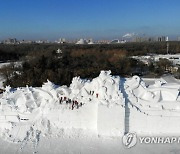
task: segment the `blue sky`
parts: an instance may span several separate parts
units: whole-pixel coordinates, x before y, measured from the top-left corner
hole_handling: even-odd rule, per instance
[[[19,39],[48,39],[53,40],[61,37],[70,38],[91,37],[97,39],[119,38],[126,33],[135,33],[141,35],[154,36],[159,35],[180,36],[180,0],[8,0],[10,1],[0,0],[0,40],[11,37],[15,37]]]

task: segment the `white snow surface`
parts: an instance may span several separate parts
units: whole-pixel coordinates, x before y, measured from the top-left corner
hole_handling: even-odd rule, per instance
[[[76,148],[71,151],[68,151],[67,147],[63,147],[58,153],[98,153],[96,144],[107,149],[107,144],[111,147],[121,144],[119,139],[127,129],[131,132],[135,132],[141,134],[170,134],[168,133],[179,135],[180,126],[179,122],[180,118],[180,104],[179,89],[180,85],[177,83],[169,83],[164,80],[157,80],[154,85],[146,86],[144,81],[137,76],[135,76],[129,79],[125,79],[118,76],[112,76],[110,71],[101,71],[100,75],[92,80],[84,80],[79,77],[74,77],[70,86],[58,86],[49,81],[43,84],[42,87],[22,87],[14,89],[9,86],[5,88],[5,92],[0,97],[0,145],[7,141],[9,146],[17,142],[19,149],[15,148],[16,153],[23,152],[27,153],[28,145],[31,143],[35,152],[40,151],[40,153],[44,153],[42,149],[37,146],[43,146],[42,143],[49,138],[55,142],[59,141],[61,143],[70,141],[70,146],[77,145],[77,143],[73,145],[75,139],[79,141],[80,144],[90,140],[94,142],[93,148],[95,147],[94,151],[86,145],[83,149]],[[121,148],[115,146],[114,153],[119,153]],[[99,149],[101,153],[110,153],[111,150],[107,150]],[[130,113],[131,114],[127,114],[127,107]],[[142,148],[141,150],[147,151]]]

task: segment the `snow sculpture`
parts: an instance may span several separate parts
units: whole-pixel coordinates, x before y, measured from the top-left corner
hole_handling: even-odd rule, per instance
[[[165,82],[161,81],[162,80],[157,80],[154,85],[150,87],[146,87],[145,83],[143,81],[140,77],[136,76],[134,76],[126,82],[126,84],[131,91],[134,96],[135,97],[140,101],[142,100],[155,103],[165,101],[177,101],[179,96],[179,92],[178,88],[171,86],[173,87],[166,87],[166,86]]]
[[[111,75],[111,71],[101,71],[100,75],[92,80],[84,80],[79,77],[74,77],[70,86],[58,86],[51,82],[49,80],[40,87],[27,87],[29,86],[13,89],[8,86],[0,99],[0,123],[4,123],[0,127],[0,132],[3,132],[7,136],[11,136],[9,140],[17,139],[16,141],[25,139],[28,133],[39,132],[46,134],[56,133],[60,130],[69,130],[74,129],[89,130],[102,135],[117,135],[124,133],[124,120],[128,118],[130,130],[150,132],[155,132],[161,128],[168,132],[172,130],[166,130],[168,124],[167,121],[171,124],[171,129],[177,126],[176,132],[180,127],[178,123],[180,115],[180,106],[178,102],[180,101],[179,92],[179,84],[171,84],[169,85],[162,81],[156,81],[155,85],[146,87],[146,86],[142,79],[137,76],[135,76],[130,79],[126,79]],[[19,133],[17,136],[13,136],[22,126],[27,128],[23,128],[23,133]],[[127,103],[128,111],[125,105],[125,99]],[[159,126],[153,124],[162,122]],[[128,117],[124,118],[126,114]],[[148,126],[154,126],[152,128]],[[51,133],[51,127],[53,131]]]
[[[147,100],[146,101],[154,99],[154,94],[152,92],[148,91],[145,85],[145,84],[140,77],[136,76],[133,76],[132,79],[129,80],[125,83],[127,84],[129,89],[131,89],[133,94],[138,98],[143,100]]]

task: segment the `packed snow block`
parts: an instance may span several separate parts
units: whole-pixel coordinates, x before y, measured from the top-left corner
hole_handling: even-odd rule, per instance
[[[98,109],[98,117],[97,121],[98,135],[107,136],[121,136],[124,132],[124,125],[125,109],[120,105],[115,105],[110,108],[109,108],[105,105],[103,105],[99,104]]]
[[[162,119],[162,116],[159,122],[158,120],[160,127],[159,133],[174,134],[175,134],[179,135],[180,133],[180,122],[179,124],[180,117],[178,116],[170,116],[166,117],[163,117]]]
[[[94,102],[86,104],[85,104],[81,107],[77,109],[78,108],[70,109],[53,109],[48,112],[46,116],[48,120],[50,120],[57,128],[68,129],[74,128],[77,129],[85,129],[97,131],[97,111],[98,111],[97,107],[98,107],[97,103],[92,103]]]
[[[129,119],[129,132],[132,132],[141,133],[139,134],[144,133],[149,133],[149,129],[151,132],[151,128],[148,129],[147,126],[148,128],[147,122],[148,122],[147,120],[148,116],[142,112],[136,109],[138,108],[135,107],[129,107],[130,112]]]
[[[130,108],[129,127],[129,132],[135,132],[138,134],[180,134],[179,129],[180,131],[180,124],[179,122],[180,116],[172,115],[174,114],[168,115],[163,115],[163,111],[150,111],[151,115],[147,115],[148,111],[146,111],[146,113],[138,111],[136,108]]]

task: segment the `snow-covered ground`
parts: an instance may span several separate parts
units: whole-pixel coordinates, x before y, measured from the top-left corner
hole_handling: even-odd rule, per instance
[[[2,154],[6,153],[11,154],[17,154],[21,153],[26,154],[38,153],[43,154],[122,154],[135,154],[133,153],[140,154],[146,154],[144,153],[151,154],[179,154],[180,152],[180,148],[178,144],[168,145],[170,144],[158,144],[160,145],[154,144],[138,144],[134,147],[130,149],[127,149],[123,146],[121,138],[101,138],[103,137],[97,138],[72,138],[74,137],[66,138],[61,137],[57,138],[48,138],[42,137],[36,149],[33,148],[33,143],[29,142],[25,145],[23,149],[21,144],[17,144],[11,143],[1,140],[0,141],[0,153]]]
[[[137,76],[127,79],[116,76],[112,76],[110,71],[102,71],[99,76],[91,81],[87,80],[83,80],[78,77],[73,78],[72,83],[69,87],[56,85],[49,81],[43,84],[42,87],[22,87],[15,89],[10,87],[6,87],[4,92],[0,98],[0,147],[1,145],[0,153],[30,153],[34,152],[41,153],[86,153],[130,153],[134,152],[139,153],[158,153],[170,153],[179,153],[180,149],[178,145],[148,145],[138,144],[131,149],[124,148],[122,141],[122,137],[125,132],[135,132],[139,135],[152,135],[156,134],[161,135],[180,135],[180,126],[179,122],[180,118],[180,99],[179,90],[180,86],[179,81],[167,76],[160,79],[156,79],[154,84],[146,86],[145,81],[148,85],[148,79],[144,81]]]
[[[20,61],[16,61],[18,62],[3,62],[1,63],[0,61],[0,69],[4,67],[8,66],[12,64],[16,66],[15,67],[21,66],[22,62]],[[1,73],[0,74],[0,89],[4,89],[3,84],[3,83],[5,80],[5,79]]]
[[[173,63],[175,65],[179,65],[180,63],[180,54],[169,54],[163,55],[157,54],[159,55],[144,56],[133,56],[132,58],[138,59],[139,60],[145,63],[146,64],[148,64],[150,60],[152,60],[156,62],[163,58],[166,59],[167,59]]]
[[[1,74],[0,77],[0,88],[3,88],[3,83],[5,80],[3,76]]]
[[[2,68],[6,66],[10,65],[10,62],[6,62],[4,63],[0,63],[0,68]]]
[[[5,80],[2,74],[0,72],[0,88],[3,88],[3,83]],[[10,65],[10,63],[0,63],[0,68],[2,68],[6,66]]]
[[[16,66],[15,67],[21,66],[22,62],[20,61],[16,61],[18,62],[3,62],[1,63],[0,61],[0,68],[2,68],[8,66],[12,64]]]

